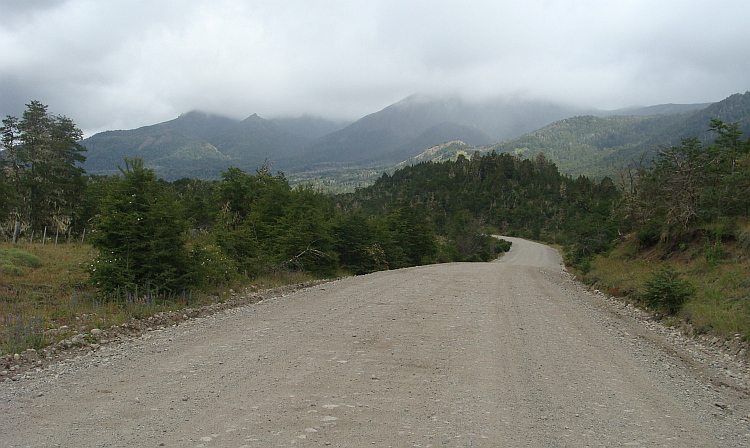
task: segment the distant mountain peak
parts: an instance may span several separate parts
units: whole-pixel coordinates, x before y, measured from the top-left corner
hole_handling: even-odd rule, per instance
[[[453,156],[456,150],[464,150],[458,140],[475,147],[510,140],[570,117],[584,117],[555,126],[602,127],[597,139],[610,149],[625,136],[652,135],[676,114],[682,118],[696,112],[702,105],[665,105],[611,112],[571,107],[549,101],[525,99],[519,95],[484,99],[464,99],[457,95],[439,97],[422,93],[415,93],[379,111],[368,115],[353,123],[335,122],[312,116],[265,119],[255,113],[242,120],[197,110],[186,112],[172,120],[128,131],[113,131],[97,134],[84,140],[84,144],[89,150],[84,168],[91,174],[113,174],[124,157],[141,156],[148,166],[157,167],[157,174],[169,178],[192,177],[215,178],[230,165],[253,171],[267,159],[274,160],[278,168],[290,173],[303,170],[313,171],[321,167],[379,165],[411,160],[423,153],[426,159],[435,160]],[[748,93],[735,95],[700,112],[729,122],[741,119],[743,131],[748,127]],[[642,115],[609,123],[621,122],[621,131],[603,133],[606,123],[593,120],[593,116],[608,117],[612,115]],[[528,142],[521,150],[536,154],[543,150],[543,143]],[[648,128],[643,119],[647,116],[662,117],[661,121]],[[431,157],[425,149],[441,146]],[[699,127],[705,128],[708,120],[701,115]],[[631,144],[644,145],[644,138],[637,138]],[[671,134],[682,134],[670,128]],[[563,155],[559,148],[550,148]]]

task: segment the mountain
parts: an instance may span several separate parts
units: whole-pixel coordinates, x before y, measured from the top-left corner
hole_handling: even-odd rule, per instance
[[[548,102],[501,98],[480,102],[471,102],[454,98],[446,99],[417,95],[413,95],[378,112],[371,114],[340,130],[324,137],[307,146],[301,154],[301,160],[307,167],[334,162],[344,165],[398,162],[411,157],[432,146],[455,140],[461,140],[474,145],[483,145],[518,136],[560,119],[590,111],[567,107]]]
[[[654,106],[641,111],[633,109],[628,116],[619,111],[609,116],[578,116],[558,121],[526,135],[493,146],[490,150],[534,157],[541,153],[556,164],[561,172],[574,175],[582,174],[599,177],[612,174],[617,168],[638,160],[643,156],[650,157],[661,147],[678,145],[684,138],[696,138],[709,143],[714,136],[708,131],[712,117],[728,123],[738,122],[743,133],[750,134],[750,91],[744,94],[735,94],[719,102],[706,105],[674,105]],[[649,116],[642,112],[653,112]]]
[[[633,116],[644,116],[667,115],[676,114],[704,109],[713,103],[680,104],[666,104],[634,108],[627,108],[610,111],[605,111],[598,115],[601,116],[624,115]]]
[[[318,117],[307,115],[299,117],[274,118],[269,121],[277,124],[282,129],[302,137],[307,141],[312,141],[344,128],[351,123],[343,121],[334,121],[328,120]]]
[[[597,176],[611,172],[611,168],[661,144],[678,144],[680,137],[706,134],[710,118],[715,117],[730,122],[741,121],[746,129],[748,103],[746,95],[735,95],[715,104],[670,104],[610,111],[575,108],[549,102],[506,98],[478,101],[413,95],[352,123],[335,122],[315,117],[278,118],[267,120],[256,115],[240,120],[194,111],[167,122],[126,131],[109,131],[94,135],[83,142],[88,151],[84,168],[90,174],[116,174],[124,156],[139,156],[161,176],[167,179],[186,177],[215,179],[230,165],[252,172],[268,160],[274,170],[282,170],[297,177],[318,179],[336,170],[368,167],[372,170],[394,165],[413,158],[429,148],[457,140],[481,150],[494,143],[493,150],[535,157],[540,152],[555,161],[562,172]]]
[[[167,179],[174,179],[182,177],[218,178],[220,172],[230,166],[235,166],[252,172],[267,160],[276,165],[288,166],[288,162],[308,143],[343,126],[342,124],[312,117],[269,120],[253,115],[241,121],[221,116],[192,111],[167,122],[132,130],[110,131],[99,133],[82,141],[88,152],[84,167],[88,173],[108,175],[119,173],[117,165],[122,163],[123,157],[140,157],[159,175]]]

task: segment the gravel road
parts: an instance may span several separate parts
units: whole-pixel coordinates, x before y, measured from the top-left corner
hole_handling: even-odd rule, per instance
[[[564,270],[559,254],[550,247],[512,238],[513,249],[497,262],[432,265],[347,278],[148,333],[51,366],[17,381],[0,383],[0,446],[265,447],[466,447],[564,447],[603,446],[731,447],[750,446],[750,407],[745,384],[714,359],[694,356],[690,344],[671,340],[626,309],[576,283]]]

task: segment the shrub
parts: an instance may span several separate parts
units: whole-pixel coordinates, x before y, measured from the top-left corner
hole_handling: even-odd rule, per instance
[[[673,267],[665,267],[654,273],[650,279],[646,281],[643,297],[648,306],[669,314],[675,314],[679,312],[685,302],[694,295],[694,287],[687,281],[681,278],[679,273]]]
[[[7,262],[14,265],[35,268],[40,267],[42,263],[41,259],[37,256],[21,250],[13,248],[9,249],[0,249],[0,262]]]
[[[150,284],[161,289],[182,290],[187,276],[184,234],[187,224],[176,201],[157,180],[153,171],[146,168],[142,160],[125,158],[126,169],[121,169],[123,176],[111,185],[101,204],[101,212],[91,242],[99,252],[91,268],[90,281],[104,292],[111,292],[120,287],[134,288],[138,285]]]
[[[189,257],[191,262],[191,270],[194,277],[194,283],[199,286],[216,285],[226,281],[230,281],[237,273],[237,268],[233,260],[224,253],[219,247],[210,244],[206,245],[195,244],[191,249],[189,253]]]
[[[0,260],[0,273],[10,276],[24,276],[25,272],[21,267],[16,266],[7,260]]]
[[[656,245],[661,240],[662,228],[662,224],[657,220],[653,219],[645,223],[637,232],[637,237],[640,244],[644,248],[648,248]]]

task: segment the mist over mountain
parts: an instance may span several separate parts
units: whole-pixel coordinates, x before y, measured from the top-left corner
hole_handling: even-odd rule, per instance
[[[233,165],[251,172],[267,161],[288,160],[301,151],[305,145],[319,137],[340,128],[343,124],[312,117],[269,120],[253,115],[241,121],[222,116],[193,111],[166,122],[131,130],[101,132],[82,141],[88,150],[84,168],[91,174],[115,174],[119,172],[117,165],[122,163],[123,157],[140,157],[161,176],[167,179],[190,177],[213,179],[218,178],[221,171]]]
[[[574,175],[602,176],[611,175],[620,167],[644,158],[648,160],[659,148],[678,145],[686,138],[695,138],[708,143],[716,136],[708,131],[712,117],[728,123],[738,122],[743,133],[750,134],[750,92],[744,94],[736,94],[716,103],[689,105],[664,105],[626,111],[616,111],[607,116],[578,116],[564,119],[517,138],[506,141],[492,147],[496,152],[506,152],[531,157],[541,154],[557,164],[561,172]]]
[[[560,119],[592,111],[567,107],[555,103],[514,99],[498,99],[481,102],[470,102],[454,98],[450,99],[437,98],[419,95],[413,95],[376,113],[370,114],[347,127],[324,137],[307,146],[301,155],[301,159],[310,164],[322,163],[335,161],[344,164],[381,162],[386,163],[397,162],[416,155],[426,148],[454,140],[463,140],[472,145],[483,145],[518,136]]]
[[[503,98],[475,102],[458,99],[414,95],[351,123],[337,122],[311,116],[265,119],[254,114],[243,121],[193,110],[169,121],[132,130],[102,132],[84,140],[88,153],[84,167],[90,174],[116,174],[123,157],[140,157],[161,176],[167,179],[186,177],[215,179],[231,165],[252,172],[266,162],[275,170],[293,173],[370,166],[393,165],[416,156],[428,148],[456,140],[480,148],[495,144],[496,150],[520,153],[542,153],[566,167],[566,163],[590,167],[596,173],[600,163],[611,163],[638,152],[646,145],[659,144],[670,136],[683,135],[690,129],[699,129],[703,119],[694,115],[697,111],[706,110],[716,118],[741,116],[742,106],[733,106],[736,113],[721,112],[730,107],[704,104],[684,105],[671,104],[611,111],[575,108],[551,102]],[[551,140],[548,134],[552,131],[557,141],[567,141],[578,132],[595,133],[589,141],[563,149]],[[568,136],[560,140],[559,131]]]

